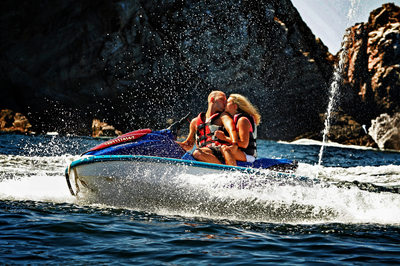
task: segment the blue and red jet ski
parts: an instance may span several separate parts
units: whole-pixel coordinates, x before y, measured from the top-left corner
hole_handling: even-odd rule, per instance
[[[196,161],[191,154],[182,149],[175,141],[181,125],[187,121],[188,115],[166,129],[157,131],[146,129],[137,130],[107,141],[83,153],[81,158],[72,162],[66,170],[67,183],[72,195],[77,195],[82,189],[88,191],[95,191],[104,190],[104,186],[107,186],[107,180],[117,179],[123,183],[133,177],[137,178],[140,173],[151,173],[156,176],[167,171],[173,174],[195,174],[211,172],[230,171],[236,171],[250,173],[262,169],[267,169],[279,172],[287,172],[292,173],[297,167],[297,162],[286,159],[281,159],[259,158],[252,163],[237,161],[238,166],[232,166],[208,163]]]

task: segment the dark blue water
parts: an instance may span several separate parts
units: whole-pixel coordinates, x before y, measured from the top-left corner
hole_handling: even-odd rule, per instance
[[[149,212],[132,208],[89,204],[77,200],[70,195],[64,177],[65,167],[81,153],[102,141],[97,139],[71,137],[0,135],[0,264],[140,264],[163,265],[221,264],[241,265],[266,264],[278,265],[309,264],[397,264],[400,260],[400,194],[393,190],[365,190],[353,185],[342,187],[274,187],[267,190],[251,189],[246,191],[212,190],[213,197],[204,195],[204,200],[210,204],[213,200],[220,205],[223,201],[227,210],[241,215],[223,218],[215,207],[199,213],[184,212],[179,208]],[[394,153],[339,147],[327,147],[324,153],[322,168],[317,166],[320,146],[287,144],[260,140],[260,156],[297,159],[300,163],[298,175],[338,182],[357,182],[390,189],[400,187],[400,153]]]

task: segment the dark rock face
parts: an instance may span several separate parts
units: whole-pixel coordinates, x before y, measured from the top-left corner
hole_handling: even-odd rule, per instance
[[[233,1],[155,1],[151,0],[89,1],[30,1],[2,1],[0,15],[1,34],[0,59],[2,95],[0,105],[29,114],[36,131],[57,131],[61,133],[90,134],[92,118],[97,117],[125,131],[151,126],[155,128],[165,127],[168,118],[178,118],[191,110],[193,116],[206,108],[207,94],[214,89],[245,94],[260,109],[263,119],[258,133],[261,138],[289,140],[303,133],[322,127],[318,115],[325,110],[327,99],[327,84],[332,74],[332,57],[325,46],[313,35],[289,0]]]
[[[355,120],[352,116],[346,114],[341,110],[331,113],[331,123],[329,131],[327,135],[328,140],[330,141],[347,145],[355,145],[371,147],[378,148],[377,144],[372,137],[368,134],[368,130],[366,126],[361,124]],[[295,139],[309,139],[322,140],[322,131],[314,132],[308,132],[299,136]],[[326,118],[326,114],[320,114],[321,122],[322,124]]]
[[[331,141],[348,145],[357,145],[377,148],[378,147],[372,137],[368,133],[366,126],[359,123],[352,117],[339,111],[335,115],[334,113],[335,121],[333,125],[332,124],[327,138]]]

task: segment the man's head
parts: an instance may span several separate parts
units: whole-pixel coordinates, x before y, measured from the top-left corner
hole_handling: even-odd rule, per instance
[[[220,91],[213,91],[209,94],[208,99],[209,108],[210,107],[212,108],[214,112],[223,112],[226,106],[226,96],[224,92]]]

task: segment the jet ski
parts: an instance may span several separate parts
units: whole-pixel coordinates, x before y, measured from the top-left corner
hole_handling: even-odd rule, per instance
[[[106,198],[122,193],[130,193],[130,186],[148,186],[160,181],[160,176],[177,176],[186,175],[190,177],[200,176],[209,174],[232,173],[256,174],[265,170],[276,173],[293,173],[297,167],[297,162],[292,160],[284,159],[258,158],[252,163],[238,161],[236,166],[208,163],[196,161],[190,152],[186,152],[175,142],[180,128],[187,120],[189,114],[166,129],[155,131],[148,129],[142,129],[130,132],[105,142],[83,153],[80,158],[72,162],[67,168],[65,172],[67,184],[71,194],[76,196],[82,193],[94,193]]]

